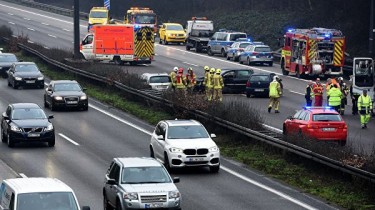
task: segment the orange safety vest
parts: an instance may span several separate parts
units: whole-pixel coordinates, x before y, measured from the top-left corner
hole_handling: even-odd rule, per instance
[[[323,86],[320,84],[314,84],[313,89],[314,95],[319,96],[321,96],[323,93]]]

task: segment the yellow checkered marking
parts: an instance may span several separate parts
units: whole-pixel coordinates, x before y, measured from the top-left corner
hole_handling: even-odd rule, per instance
[[[342,64],[342,62],[344,54],[343,50],[344,40],[339,40],[335,42],[334,49],[334,66],[341,66]]]
[[[317,55],[318,45],[316,40],[309,40],[310,49],[309,50],[308,57],[309,55],[309,60],[311,61],[318,58],[316,57]]]
[[[135,56],[139,57],[137,58],[146,57],[148,58],[154,55],[154,33],[152,28],[146,27],[142,27],[136,31],[134,36],[135,50]],[[137,35],[137,33],[141,33],[142,35],[142,39],[140,40],[138,40]],[[151,33],[151,37],[148,41],[147,37],[147,33]]]

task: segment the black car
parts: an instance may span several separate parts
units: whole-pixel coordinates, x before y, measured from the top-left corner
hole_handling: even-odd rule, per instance
[[[55,144],[55,135],[54,128],[53,124],[48,120],[53,118],[53,114],[47,117],[44,111],[37,104],[31,103],[17,103],[13,104],[10,104],[2,115],[1,126],[2,131],[1,136],[2,142],[7,142],[8,147],[13,147],[16,143],[23,142],[47,142],[49,147],[53,147]]]
[[[87,95],[82,91],[86,90],[82,88],[77,81],[73,80],[58,80],[54,81],[51,81],[45,90],[44,99],[44,106],[49,107],[53,112],[57,108],[80,108],[84,110],[88,110],[88,99]]]
[[[222,69],[221,75],[223,79],[224,84],[223,93],[244,93],[246,90],[246,84],[248,80],[248,78],[255,72],[251,69],[234,69],[224,68],[226,69]],[[203,92],[204,88],[203,83],[204,77],[198,77],[196,81],[196,86],[194,87],[194,91],[197,92]]]
[[[17,58],[14,54],[10,53],[0,53],[0,73],[3,78],[6,78],[8,76],[7,72],[11,66],[14,62],[18,62]]]
[[[277,75],[273,73],[258,73],[256,74],[252,74],[248,80],[246,84],[246,95],[247,97],[254,96],[268,96],[269,94],[269,86],[272,81],[273,81],[273,77]]]
[[[18,89],[18,87],[31,86],[40,88],[44,88],[44,76],[40,71],[36,64],[32,62],[17,62],[12,64],[8,72],[8,86],[12,86],[14,89]]]

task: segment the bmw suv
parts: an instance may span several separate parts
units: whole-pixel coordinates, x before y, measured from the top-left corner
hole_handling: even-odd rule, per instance
[[[150,155],[164,163],[165,167],[168,169],[186,167],[208,166],[211,172],[218,173],[220,166],[220,152],[218,147],[211,137],[217,137],[213,134],[209,135],[207,131],[202,124],[194,120],[166,120],[158,123],[151,137],[150,148]]]
[[[209,56],[211,56],[215,54],[220,54],[224,57],[226,57],[228,48],[236,41],[240,39],[244,39],[248,38],[246,33],[238,32],[218,31],[220,32],[217,32],[211,37],[209,42],[208,43],[207,52]]]

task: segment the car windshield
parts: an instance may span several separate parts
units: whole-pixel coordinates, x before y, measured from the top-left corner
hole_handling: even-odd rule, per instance
[[[180,25],[167,25],[166,28],[168,30],[176,30],[180,31],[184,30],[182,26]]]
[[[249,43],[241,43],[239,46],[239,48],[245,48],[251,44]]]
[[[342,121],[340,116],[337,114],[332,113],[332,114],[323,113],[321,114],[313,114],[313,121]]]
[[[79,210],[74,196],[71,192],[44,192],[42,193],[23,193],[18,195],[17,202],[17,210],[73,210]]]
[[[55,92],[64,91],[81,91],[81,87],[76,83],[59,83],[54,85],[54,90]]]
[[[155,24],[155,15],[136,15],[135,19],[135,23],[138,24]]]
[[[191,125],[187,126],[170,126],[168,129],[167,138],[170,139],[188,139],[205,138],[209,138],[209,136],[207,132],[203,126],[201,125]]]
[[[265,75],[254,75],[250,77],[250,82],[261,81],[269,81],[269,76]]]
[[[45,119],[47,118],[43,110],[38,108],[23,108],[21,109],[17,109],[13,110],[12,117],[13,120],[17,120],[34,119]]]
[[[4,55],[0,54],[0,62],[17,62],[17,59],[15,55]]]
[[[150,78],[149,84],[150,83],[169,83],[170,81],[170,77],[168,76],[153,76],[151,77]]]
[[[16,65],[15,70],[17,72],[37,72],[39,71],[36,65],[32,64],[24,64],[26,65],[20,64],[22,65]]]
[[[241,34],[230,34],[230,41],[235,41],[239,38],[247,38],[247,35],[245,34],[239,33]]]
[[[121,182],[124,184],[132,184],[153,183],[171,183],[171,180],[166,171],[163,167],[157,166],[153,167],[129,167],[123,168],[122,174],[122,178]]]
[[[97,11],[95,12],[91,12],[90,14],[90,18],[106,18],[108,17],[108,13],[106,12],[101,12]]]
[[[254,51],[259,52],[271,52],[271,49],[268,47],[256,47],[254,50]]]

